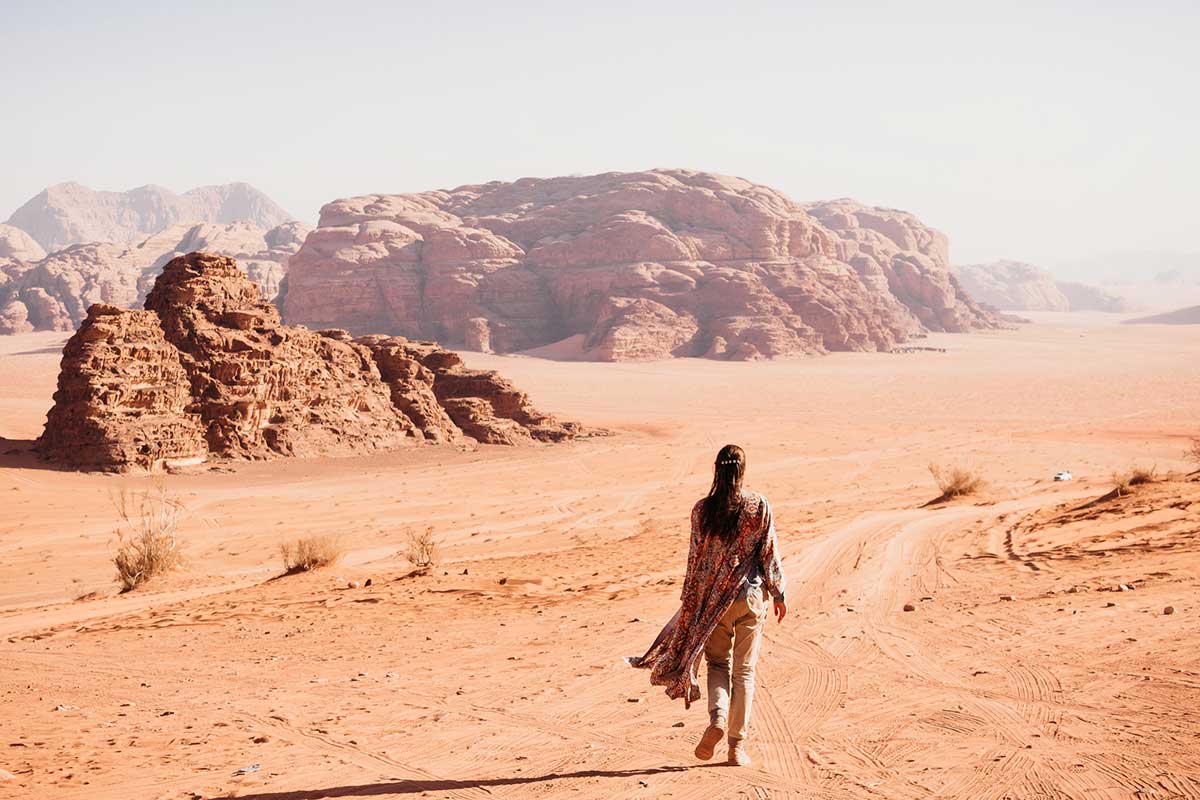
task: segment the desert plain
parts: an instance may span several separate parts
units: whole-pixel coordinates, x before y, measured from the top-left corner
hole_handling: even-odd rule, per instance
[[[162,477],[80,473],[48,468],[27,452],[51,403],[64,333],[34,333],[0,338],[0,779],[0,798],[313,800],[364,797],[505,798],[1079,798],[1200,798],[1200,485],[1183,453],[1200,429],[1200,326],[1119,326],[1120,315],[1045,313],[1015,330],[933,335],[918,344],[946,352],[858,354],[744,363],[693,360],[607,364],[464,353],[469,366],[500,368],[544,410],[613,433],[554,446],[454,448],[418,447],[367,457],[205,465]],[[789,617],[766,628],[747,769],[697,762],[690,753],[707,720],[701,703],[686,711],[621,659],[642,652],[675,609],[681,585],[691,504],[708,489],[713,454],[728,441],[748,450],[747,484],[773,501],[789,584]],[[113,582],[114,495],[159,484],[184,504],[185,568],[124,595]],[[315,534],[339,537],[345,557],[333,567],[281,578],[280,543]],[[987,480],[979,494],[938,504],[928,464],[964,465]],[[441,544],[441,565],[420,574],[403,556],[409,532],[430,528]],[[1113,474],[1152,466],[1158,479],[1113,497]]]

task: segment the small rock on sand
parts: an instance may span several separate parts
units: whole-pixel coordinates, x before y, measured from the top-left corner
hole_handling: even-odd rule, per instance
[[[1002,601],[1014,601],[1014,596],[1010,594],[1002,594],[999,599]]]
[[[347,583],[347,588],[352,589],[356,589],[360,588],[360,581],[352,580]]]
[[[672,727],[677,728],[681,728],[685,727],[685,723],[681,722],[675,722]]]
[[[1163,612],[1164,615],[1171,615],[1175,613],[1175,610],[1173,606],[1167,605],[1169,606],[1164,607]]]
[[[632,698],[627,698],[627,702],[634,703],[639,703],[643,700],[639,697],[630,697]]]
[[[910,603],[906,603],[903,607],[903,611],[907,612],[911,612],[915,610],[915,606]]]

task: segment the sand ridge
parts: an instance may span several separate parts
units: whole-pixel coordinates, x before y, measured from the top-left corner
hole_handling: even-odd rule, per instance
[[[1200,483],[1180,479],[1138,488],[1136,494],[1089,506],[1109,490],[1111,472],[1139,463],[1180,471],[1184,445],[1200,414],[1199,333],[1046,315],[1022,331],[931,338],[948,353],[851,355],[771,363],[582,364],[471,355],[469,366],[501,366],[543,409],[618,431],[614,437],[549,448],[484,448],[472,453],[417,451],[367,457],[239,465],[167,478],[187,506],[188,569],[129,595],[74,602],[73,593],[111,588],[109,492],[151,481],[45,470],[18,453],[0,460],[0,699],[0,762],[18,796],[97,798],[556,797],[785,798],[1200,797],[1200,641],[1196,632]],[[689,505],[706,487],[710,455],[729,440],[748,448],[750,484],[772,498],[792,592],[790,618],[766,631],[751,746],[757,765],[745,771],[699,764],[689,756],[705,715],[668,700],[619,659],[646,646],[678,602]],[[8,343],[0,359],[0,433],[17,449],[37,432],[31,409],[48,407],[56,358],[44,338]],[[275,547],[283,538],[331,532],[345,537],[347,560],[332,569],[279,580]],[[930,461],[971,463],[990,481],[984,496],[921,508],[936,492],[924,468]],[[445,562],[431,575],[413,576],[401,555],[405,528],[430,524],[443,539]],[[1064,467],[1078,480],[1056,485],[1049,477]]]

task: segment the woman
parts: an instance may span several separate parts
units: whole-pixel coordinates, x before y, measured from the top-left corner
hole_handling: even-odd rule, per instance
[[[773,598],[775,615],[781,623],[787,612],[784,576],[778,556],[776,534],[769,504],[764,496],[742,489],[747,462],[742,448],[727,444],[717,455],[711,489],[692,509],[690,547],[681,607],[644,656],[630,661],[634,666],[651,669],[651,684],[665,686],[668,697],[684,699],[686,708],[699,697],[698,670],[701,653],[706,658],[710,722],[694,752],[700,760],[711,759],[718,741],[728,735],[728,763],[741,766],[752,763],[744,747],[754,694],[754,673],[763,626],[768,615],[767,596]]]

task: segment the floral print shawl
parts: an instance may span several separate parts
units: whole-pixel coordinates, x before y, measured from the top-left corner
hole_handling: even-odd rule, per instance
[[[765,587],[773,597],[783,596],[785,579],[777,552],[777,539],[771,510],[765,496],[743,490],[743,503],[734,537],[728,542],[703,530],[700,523],[703,500],[694,505],[691,516],[691,534],[687,571],[681,597],[681,607],[643,657],[628,659],[632,666],[651,670],[651,684],[665,686],[666,694],[673,699],[683,697],[686,707],[701,697],[698,679],[699,662],[705,646],[720,619],[737,599],[747,575],[756,562],[760,567]]]

